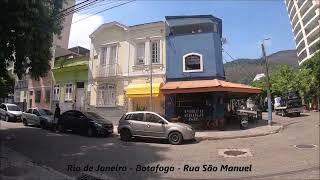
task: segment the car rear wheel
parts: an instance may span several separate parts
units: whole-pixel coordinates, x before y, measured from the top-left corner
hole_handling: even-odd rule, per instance
[[[130,141],[131,139],[131,135],[132,137],[130,130],[126,129],[124,129],[120,131],[120,139],[123,141]]]
[[[23,119],[22,121],[24,126],[28,126],[28,123],[26,119]]]
[[[6,122],[9,122],[10,120],[9,116],[6,116],[5,119]]]
[[[171,132],[168,137],[169,142],[174,145],[177,145],[182,143],[183,139],[182,134],[179,132],[174,131],[176,132]]]

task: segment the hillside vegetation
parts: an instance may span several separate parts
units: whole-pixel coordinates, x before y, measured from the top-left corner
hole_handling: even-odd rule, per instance
[[[236,59],[236,60],[229,62],[225,63],[224,66],[227,80],[233,82],[237,82],[246,84],[250,84],[256,75],[261,73],[265,73],[265,65],[261,62],[263,62],[262,59]],[[268,56],[269,69],[271,73],[277,66],[282,65],[288,65],[294,68],[298,68],[298,58],[295,50],[283,50],[285,51],[280,51],[272,54]]]

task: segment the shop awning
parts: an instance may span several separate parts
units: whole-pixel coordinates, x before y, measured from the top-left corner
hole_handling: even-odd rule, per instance
[[[227,92],[240,93],[257,94],[261,92],[261,89],[259,88],[254,87],[242,84],[229,82],[221,80],[215,79],[211,80],[203,80],[181,81],[166,82],[161,88],[162,93],[166,95],[167,94],[187,93],[206,92]]]
[[[126,89],[126,93],[127,97],[149,97],[150,95],[150,85],[149,83],[147,84],[130,84]],[[153,83],[152,86],[152,95],[153,97],[157,97],[158,96],[160,92],[160,88],[162,83]]]

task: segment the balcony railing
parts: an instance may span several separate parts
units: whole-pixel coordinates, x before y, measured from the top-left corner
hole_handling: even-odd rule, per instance
[[[121,76],[122,72],[121,74],[121,69],[119,65],[120,64],[107,64],[105,65],[100,65],[96,66],[95,71],[95,76],[96,78],[109,77]]]

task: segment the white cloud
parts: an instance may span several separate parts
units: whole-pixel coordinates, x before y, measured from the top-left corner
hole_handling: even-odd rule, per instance
[[[89,35],[95,30],[102,24],[103,24],[103,17],[98,15],[94,15],[90,17],[83,20],[80,19],[82,19],[88,16],[90,16],[90,14],[80,14],[74,13],[72,22],[76,22],[77,23],[72,24],[70,34],[69,43],[69,47],[80,46],[90,49],[90,40]],[[81,21],[77,22],[78,20],[82,20]]]

